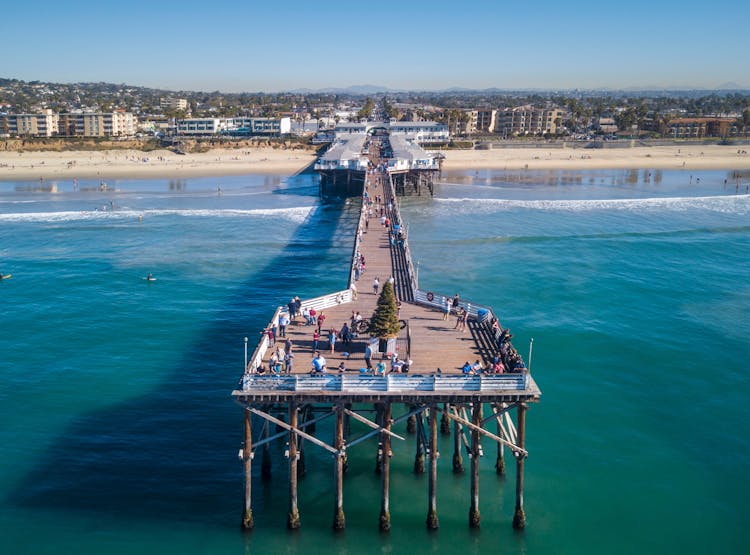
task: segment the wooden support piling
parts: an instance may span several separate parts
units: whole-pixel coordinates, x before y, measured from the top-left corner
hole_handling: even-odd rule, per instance
[[[498,475],[504,478],[505,476],[505,469],[504,446],[502,443],[498,442],[497,445],[497,455],[495,467]],[[503,436],[503,430],[500,418],[497,418],[496,422],[497,428],[497,435],[501,437]],[[504,408],[501,403],[500,409]]]
[[[390,530],[391,524],[389,502],[390,466],[391,438],[389,433],[392,422],[392,410],[390,402],[385,402],[382,413],[382,424],[384,431],[381,436],[382,451],[381,470],[381,486],[382,494],[381,509],[379,523],[380,530],[386,532]]]
[[[448,405],[446,402],[444,405],[444,411],[441,418],[440,426],[440,430],[443,435],[450,435],[451,432],[450,427],[450,421],[447,415],[444,413],[448,411]]]
[[[245,486],[245,493],[244,508],[242,520],[242,528],[246,530],[250,530],[254,528],[254,521],[252,511],[251,495],[252,469],[252,413],[246,409],[244,412],[244,444],[243,453]]]
[[[461,438],[461,426],[458,421],[453,420],[453,426],[454,432],[453,445],[454,449],[452,463],[454,473],[464,473],[463,462],[461,452],[462,445]]]
[[[516,499],[515,512],[513,520],[513,527],[516,529],[523,529],[526,525],[526,518],[523,503],[523,491],[524,471],[525,453],[520,452],[516,454],[517,475],[516,484]],[[517,444],[521,449],[525,449],[525,415],[527,408],[526,403],[519,403],[517,407]]]
[[[411,415],[407,420],[407,433],[411,434],[415,433],[416,429],[417,418],[416,415]],[[410,406],[410,410],[414,409],[414,405]]]
[[[479,462],[480,454],[479,443],[480,439],[478,430],[473,429],[471,435],[471,449],[472,453],[471,462],[471,501],[469,515],[469,526],[472,528],[478,528],[480,524],[479,495]],[[480,428],[482,420],[482,404],[475,401],[473,406],[472,417],[473,423]]]
[[[382,439],[378,442],[378,446],[376,455],[375,474],[380,476],[382,469],[383,452],[384,447],[383,444]],[[383,420],[384,416],[383,409],[381,404],[375,404],[376,416],[376,422],[379,426],[383,427]]]
[[[430,406],[429,424],[430,436],[430,466],[428,496],[428,511],[426,523],[428,529],[433,530],[439,527],[436,504],[437,456],[438,458],[437,443],[437,408],[434,404]]]
[[[335,480],[336,493],[333,526],[334,530],[343,530],[345,527],[345,517],[343,509],[343,490],[344,458],[344,412],[342,406],[336,406],[336,419],[334,444],[339,453],[335,457],[335,472],[334,476]]]
[[[287,521],[287,527],[291,530],[300,528],[300,520],[298,507],[297,484],[298,477],[297,462],[297,436],[294,430],[298,427],[298,412],[296,403],[290,401],[289,406],[289,424],[291,428],[289,432],[289,509]]]
[[[423,415],[420,413],[414,416],[417,420],[416,430],[417,428],[416,441],[416,449],[414,467],[414,474],[420,474],[424,473],[425,469],[424,465],[425,461],[425,448],[423,439],[424,433]]]

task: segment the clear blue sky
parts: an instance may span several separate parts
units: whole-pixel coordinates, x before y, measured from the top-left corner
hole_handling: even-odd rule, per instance
[[[101,81],[175,89],[239,91],[274,91],[301,88],[342,87],[365,83],[405,89],[480,88],[716,87],[730,81],[750,89],[750,41],[746,33],[750,12],[749,0],[712,0],[696,4],[683,0],[590,0],[513,2],[468,0],[333,1],[224,1],[58,1],[12,0],[0,9],[0,77],[63,82]]]

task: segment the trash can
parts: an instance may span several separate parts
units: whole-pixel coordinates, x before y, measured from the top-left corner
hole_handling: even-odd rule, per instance
[[[481,308],[477,310],[477,318],[478,322],[483,323],[487,322],[489,317],[489,311],[486,309]]]

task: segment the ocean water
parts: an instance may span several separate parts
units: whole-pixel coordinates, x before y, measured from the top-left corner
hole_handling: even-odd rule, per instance
[[[393,532],[378,533],[379,483],[374,473],[375,444],[353,448],[345,484],[346,532],[333,534],[332,461],[325,452],[308,448],[306,477],[300,482],[301,531],[285,530],[287,487],[282,444],[275,444],[271,482],[253,481],[256,529],[247,535],[239,530],[243,485],[237,454],[242,438],[242,411],[228,396],[242,370],[245,335],[253,346],[273,307],[294,295],[313,296],[343,287],[357,213],[356,204],[317,199],[315,176],[119,181],[101,193],[96,182],[24,183],[0,183],[0,272],[14,274],[0,285],[0,475],[0,553],[455,553],[743,553],[750,538],[750,486],[745,473],[750,464],[747,363],[750,353],[750,201],[730,172],[617,171],[585,172],[460,172],[444,175],[433,198],[407,198],[402,204],[422,287],[492,305],[524,354],[533,337],[532,370],[544,396],[528,413],[525,503],[529,527],[522,533],[512,531],[515,479],[510,458],[505,481],[494,475],[494,448],[486,443],[480,476],[481,531],[468,529],[469,477],[450,472],[450,440],[443,438],[438,480],[439,532],[426,532],[427,479],[411,473],[414,443],[394,443],[391,496]],[[142,280],[151,271],[158,282]]]

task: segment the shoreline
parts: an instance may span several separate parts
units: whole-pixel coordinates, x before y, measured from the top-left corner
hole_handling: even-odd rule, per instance
[[[302,171],[315,161],[317,155],[311,151],[264,148],[229,149],[221,148],[202,153],[190,153],[181,155],[165,150],[145,152],[135,150],[0,152],[0,181],[16,181],[92,179],[108,180],[117,179],[212,177],[251,174],[291,175]],[[442,171],[493,170],[587,170],[610,169],[711,170],[750,170],[750,149],[744,146],[718,145],[646,146],[601,149],[561,147],[556,145],[548,148],[507,148],[491,150],[456,150],[442,151],[446,157]]]
[[[156,150],[148,152],[133,150],[0,152],[0,181],[15,181],[93,179],[105,181],[113,179],[129,179],[207,177],[252,174],[267,174],[290,175],[301,172],[316,160],[315,152],[300,150],[283,150],[268,148],[225,149],[221,148],[202,153],[189,153],[182,155],[166,150]]]
[[[446,151],[443,171],[488,170],[595,170],[599,169],[666,170],[750,170],[750,150],[747,146],[721,145],[651,146],[594,149],[590,148],[560,148],[557,144],[555,148],[506,148],[494,150]]]

